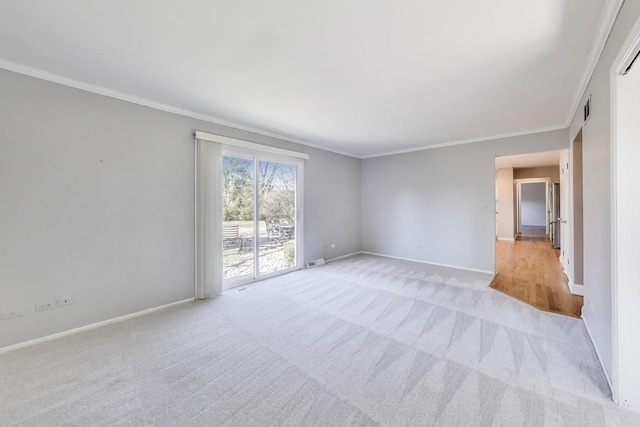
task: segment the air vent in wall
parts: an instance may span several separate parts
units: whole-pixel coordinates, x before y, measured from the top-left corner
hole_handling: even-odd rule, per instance
[[[318,258],[320,259],[311,260],[307,262],[307,268],[323,265],[325,264],[325,262],[324,258]]]
[[[590,116],[590,109],[591,95],[590,95],[585,104],[583,109],[584,111],[584,123],[586,123]]]

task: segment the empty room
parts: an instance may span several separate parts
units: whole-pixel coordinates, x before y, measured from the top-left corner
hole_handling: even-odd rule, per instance
[[[640,426],[639,262],[640,244],[640,125],[640,0],[455,1],[451,2],[384,1],[80,1],[7,0],[0,3],[0,426],[266,426],[453,426]]]

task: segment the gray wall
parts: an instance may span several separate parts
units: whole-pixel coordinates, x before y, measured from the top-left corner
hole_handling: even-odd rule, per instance
[[[545,167],[515,168],[514,171],[514,179],[542,178],[550,178],[552,183],[560,183],[560,177],[559,166],[547,166]]]
[[[521,225],[538,226],[546,226],[546,198],[545,189],[546,185],[543,183],[523,183],[521,186]]]
[[[496,236],[500,239],[513,240],[516,234],[515,230],[514,199],[514,189],[513,168],[504,168],[500,169],[496,169],[496,195],[497,211]]]
[[[316,259],[320,257],[331,258],[356,252],[361,250],[360,219],[361,211],[360,202],[361,198],[360,165],[360,160],[345,156],[341,156],[327,151],[306,149],[310,154],[310,158],[305,164],[305,199],[304,203],[305,215],[305,260]],[[335,244],[335,248],[331,248],[331,244]]]
[[[362,161],[362,246],[365,251],[424,261],[487,271],[495,271],[495,213],[494,209],[495,185],[495,157],[499,156],[556,150],[568,147],[568,130],[554,131],[389,156],[366,159]]]
[[[611,178],[610,155],[611,145],[610,104],[611,100],[610,85],[611,67],[630,31],[640,15],[640,0],[628,0],[624,3],[591,79],[572,122],[568,141],[572,142],[582,126],[583,195],[584,305],[582,314],[591,334],[594,344],[609,376],[612,374],[612,344],[611,255]],[[582,108],[590,94],[592,96],[591,117],[583,127]]]
[[[360,160],[144,107],[5,71],[0,69],[0,242],[0,311],[22,310],[24,317],[0,321],[0,347],[192,297],[194,248],[193,131],[200,130],[309,153],[310,158],[305,163],[305,259],[336,256],[360,250]],[[73,297],[76,304],[36,313],[33,304],[64,297]]]

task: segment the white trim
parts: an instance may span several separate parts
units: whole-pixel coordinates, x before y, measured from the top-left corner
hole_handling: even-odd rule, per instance
[[[502,241],[515,241],[516,239],[516,237],[498,237],[497,240]]]
[[[359,159],[364,159],[419,151],[491,140],[547,132],[557,130],[566,129],[569,125],[563,124],[547,127],[509,133],[491,135],[475,138],[452,141],[399,150],[367,155],[360,155],[332,148],[275,132],[263,130],[252,126],[242,124],[217,117],[165,104],[149,99],[97,85],[36,68],[6,60],[0,59],[0,68],[17,73],[81,90],[158,110],[207,122],[227,127],[302,145],[317,149]]]
[[[234,147],[246,149],[259,152],[303,159],[309,159],[309,154],[279,148],[267,145],[259,144],[239,139],[209,133],[200,131],[195,131],[195,138],[198,139],[222,144]]]
[[[451,268],[462,270],[484,273],[491,274],[495,275],[496,273],[491,271],[478,269],[469,268],[438,263],[408,258],[394,256],[366,251],[358,251],[324,260],[327,263],[362,254],[377,256],[394,259],[409,261],[414,262]]]
[[[61,332],[11,345],[0,348],[0,354],[54,340],[86,331],[99,328],[105,326],[138,317],[171,307],[189,302],[193,302],[195,298],[186,299],[159,306],[133,313],[98,322]]]
[[[567,288],[571,294],[573,294],[573,290],[572,292],[573,286],[574,286],[572,277],[569,274],[567,270],[568,266],[563,263],[562,260],[562,256],[560,256],[559,261],[562,268],[563,273],[567,279]]]
[[[336,261],[353,256],[359,255],[365,253],[362,251],[357,251],[355,252],[354,252],[339,256],[327,259],[325,262],[331,262]]]
[[[578,107],[594,72],[597,64],[603,51],[610,33],[612,29],[624,0],[607,0],[604,6],[588,56],[585,65],[582,75],[574,92],[572,100],[569,106],[565,123],[569,128],[575,115],[578,111]]]
[[[610,214],[611,232],[611,296],[612,324],[611,328],[612,350],[612,374],[613,380],[610,384],[614,403],[619,404],[619,392],[617,386],[620,377],[619,364],[618,311],[618,247],[617,236],[619,232],[617,224],[617,123],[617,77],[625,70],[640,48],[640,20],[638,18],[610,68],[610,136],[611,204]]]
[[[292,153],[306,155],[287,150],[276,149],[270,150],[260,150],[265,146],[249,143],[250,145],[234,145],[223,142],[230,138],[198,132],[195,139],[204,139],[198,137],[210,135],[221,139],[213,141],[222,143],[222,156],[249,159],[254,162],[254,177],[258,176],[259,161],[264,160],[295,166],[297,171],[296,180],[295,205],[296,212],[295,235],[295,257],[296,266],[268,273],[260,274],[259,256],[255,258],[254,271],[248,275],[223,280],[223,292],[231,289],[302,269],[304,268],[304,202],[304,158],[292,156]],[[254,208],[259,211],[259,196],[257,179],[253,179]],[[259,224],[261,220],[254,221],[254,235],[258,236]],[[259,253],[258,239],[254,239],[254,253]],[[258,149],[250,149],[252,145],[258,145]]]
[[[544,183],[545,185],[545,224],[546,235],[549,235],[550,231],[549,222],[550,222],[549,213],[550,202],[549,197],[549,190],[551,182],[550,178],[534,178],[514,179],[516,187],[516,201],[515,199],[516,207],[516,228],[518,236],[522,232],[521,213],[521,185],[529,183]]]
[[[315,144],[304,140],[269,131],[227,120],[217,117],[165,104],[146,98],[115,90],[43,70],[14,62],[0,59],[0,69],[3,69],[32,77],[70,87],[92,93],[151,108],[220,125],[298,144],[356,158],[360,158],[351,153],[333,149],[319,144]]]
[[[282,134],[227,120],[218,117],[189,110],[162,103],[146,98],[108,88],[22,64],[11,61],[0,59],[0,68],[13,72],[119,100],[187,117],[260,135],[278,139],[338,154],[360,159],[364,159],[419,151],[491,140],[546,132],[568,128],[577,111],[577,107],[585,91],[618,13],[624,0],[608,0],[603,10],[599,24],[581,80],[577,87],[572,101],[568,110],[568,117],[564,123],[552,126],[527,130],[445,142],[427,145],[418,147],[366,155],[358,155]]]
[[[631,31],[628,39],[625,43],[625,46],[629,46],[628,49],[622,49],[618,55],[611,68],[611,73],[617,75],[623,73],[635,57],[635,53],[640,49],[640,19]]]
[[[197,140],[194,139],[193,150],[194,148],[194,194],[193,192],[194,200],[194,261],[193,265],[194,271],[194,280],[193,284],[194,288],[194,299],[198,299],[198,257],[199,253],[198,248],[199,244],[198,243],[198,195],[198,151]]]
[[[572,290],[573,284],[572,278],[568,275],[566,270],[564,266],[562,266],[563,268],[563,273],[567,279],[567,287],[570,292],[571,293],[573,294]]]
[[[584,296],[584,285],[580,284],[575,284],[572,279],[567,273],[567,272],[564,266],[562,266],[563,268],[563,273],[567,278],[567,285],[569,290],[572,295]]]
[[[10,71],[47,81],[143,106],[232,128],[249,132],[351,157],[362,159],[414,152],[424,150],[524,135],[569,128],[576,113],[581,99],[592,76],[624,0],[607,0],[602,12],[600,19],[581,78],[577,86],[567,112],[567,117],[564,123],[547,127],[467,139],[457,140],[411,148],[361,156],[276,132],[268,131],[217,117],[162,103],[146,98],[108,88],[98,85],[11,61],[0,59],[0,68]]]
[[[584,285],[580,284],[575,284],[572,282],[570,282],[570,290],[573,295],[584,296]]]
[[[366,251],[361,251],[362,254],[366,254],[394,259],[402,260],[420,263],[433,265],[450,268],[469,271],[484,273],[495,275],[497,272],[487,270],[477,269],[458,266],[427,261],[409,258],[395,256],[384,254],[377,253]]]
[[[524,136],[534,134],[567,129],[568,125],[562,124],[548,127],[516,132],[501,134],[487,136],[446,142],[427,145],[418,147],[367,155],[363,155],[358,158],[364,159],[387,156],[392,155],[409,153],[426,150],[446,147],[499,139],[520,136]]]
[[[254,265],[253,278],[256,279],[260,277],[261,260],[260,257],[261,253],[260,246],[260,220],[261,206],[259,180],[260,174],[259,172],[261,160],[258,160],[256,152],[247,147],[252,153],[251,159],[253,163],[253,179],[251,180],[253,197],[253,237],[252,241],[253,245],[253,259]],[[221,218],[221,225],[224,226],[224,218]],[[227,151],[226,147],[223,144],[224,149],[223,152]],[[298,189],[296,180],[296,194]],[[284,245],[283,247],[283,256],[284,254]],[[223,209],[225,204],[223,201]],[[297,229],[297,224],[295,226]]]
[[[619,375],[618,356],[618,304],[617,300],[618,296],[617,251],[617,166],[616,156],[617,150],[617,77],[620,67],[616,67],[616,64],[622,64],[621,56],[624,51],[623,47],[617,59],[613,64],[610,77],[610,172],[611,185],[610,208],[610,249],[611,253],[610,257],[611,267],[611,300],[612,322],[611,326],[612,354],[612,374],[613,380],[611,389],[614,402],[618,405],[618,389],[617,387]]]
[[[610,389],[613,396],[613,390],[614,390],[611,379],[608,374],[598,350],[594,343],[593,337],[587,321],[583,316],[581,316],[587,332],[600,364]],[[614,399],[613,399],[616,404],[618,402]]]

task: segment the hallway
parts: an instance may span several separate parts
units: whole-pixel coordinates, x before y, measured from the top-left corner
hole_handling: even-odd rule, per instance
[[[553,248],[552,244],[544,233],[544,226],[541,233],[535,229],[528,230],[523,228],[523,234],[515,242],[505,241],[496,241],[496,250],[497,274],[490,287],[543,310],[580,318],[583,301],[583,297],[570,294],[566,279],[559,261],[559,250]]]

